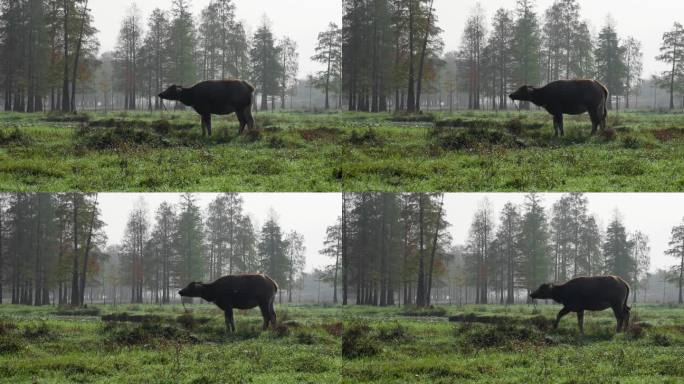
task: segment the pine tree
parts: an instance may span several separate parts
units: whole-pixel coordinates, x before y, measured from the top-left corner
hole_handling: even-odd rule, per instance
[[[619,107],[617,96],[624,95],[627,71],[625,60],[625,56],[626,48],[621,45],[616,31],[614,26],[609,21],[602,29],[599,34],[595,53],[597,69],[597,77],[610,91],[616,98],[616,108]],[[612,110],[612,102],[608,104],[608,108]]]
[[[274,35],[267,20],[264,20],[262,24],[257,30],[253,37],[252,46],[250,53],[252,64],[252,78],[261,94],[261,110],[268,110],[268,96],[274,97],[279,94],[280,87],[279,83],[280,75],[283,71],[280,59],[280,49],[276,47]]]
[[[329,96],[332,83],[335,77],[340,75],[342,55],[342,34],[341,30],[337,24],[331,22],[326,31],[319,33],[318,38],[317,45],[315,49],[316,53],[311,59],[324,65],[326,69],[318,74],[319,83],[325,93],[325,110],[330,109],[330,98]]]
[[[670,98],[670,110],[675,108],[674,94],[677,89],[677,82],[682,82],[684,78],[684,28],[681,23],[676,22],[672,30],[663,35],[663,42],[660,49],[661,53],[657,59],[670,65],[670,70],[663,73],[662,77],[667,79],[667,84],[669,88]],[[684,85],[680,86],[684,89]]]

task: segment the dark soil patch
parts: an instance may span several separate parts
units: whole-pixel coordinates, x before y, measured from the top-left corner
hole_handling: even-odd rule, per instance
[[[373,130],[369,128],[366,132],[360,133],[355,130],[353,131],[348,140],[349,143],[355,146],[366,146],[379,147],[383,145],[384,143],[381,137]]]
[[[80,308],[60,307],[53,313],[58,316],[98,316],[100,313],[100,309],[96,307],[84,308]]]
[[[335,128],[320,127],[315,129],[300,130],[299,132],[301,136],[304,140],[309,142],[314,141],[323,141],[321,140],[331,141],[335,139],[339,136],[341,132],[339,129]]]
[[[684,138],[684,128],[669,128],[667,129],[662,129],[653,131],[653,136],[658,140],[662,142],[667,142]]]
[[[447,311],[445,308],[437,307],[432,306],[428,308],[408,308],[399,313],[403,316],[412,317],[443,317],[447,315]]]
[[[119,322],[142,323],[146,322],[151,323],[159,323],[163,321],[162,317],[158,315],[131,315],[125,312],[123,313],[116,313],[102,316],[101,319],[106,322]],[[180,320],[179,323],[182,324]]]
[[[85,114],[66,114],[52,113],[43,119],[43,120],[47,122],[66,123],[74,122],[77,123],[84,123],[89,121],[90,117]]]
[[[183,326],[184,328],[189,330],[193,330],[199,325],[204,325],[210,322],[212,320],[209,318],[197,318],[193,316],[193,315],[189,313],[184,313],[186,314],[181,315],[176,318],[176,322]]]
[[[430,137],[434,143],[445,150],[467,150],[476,149],[484,147],[499,146],[507,148],[518,148],[526,146],[526,144],[513,135],[500,129],[494,129],[472,128],[467,129],[451,128],[438,128],[431,130]]]
[[[402,123],[417,122],[421,123],[430,122],[435,122],[436,118],[434,115],[428,114],[396,114],[387,119],[392,122]]]
[[[450,322],[470,323],[474,323],[496,325],[512,324],[524,326],[533,326],[538,329],[543,331],[551,329],[553,322],[540,315],[530,318],[514,318],[505,316],[487,315],[479,315],[472,313],[468,314],[462,314],[448,317]]]
[[[338,337],[342,336],[344,331],[344,327],[343,323],[339,322],[340,323],[325,324],[322,326],[325,331],[329,334],[333,336]]]

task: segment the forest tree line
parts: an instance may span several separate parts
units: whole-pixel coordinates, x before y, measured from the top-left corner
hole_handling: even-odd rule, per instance
[[[427,109],[457,108],[505,110],[512,107],[507,95],[522,85],[542,85],[556,80],[582,78],[592,78],[603,82],[610,90],[614,106],[637,107],[636,98],[644,84],[642,43],[634,36],[620,36],[616,24],[609,18],[595,35],[588,22],[582,18],[579,0],[558,0],[541,14],[532,0],[518,0],[514,9],[497,8],[490,21],[479,3],[473,10],[464,24],[461,46],[457,51],[443,53],[442,34],[432,0],[345,0],[343,4],[344,91],[349,110],[379,112],[391,110],[412,112]],[[684,27],[676,22],[670,31],[664,33],[658,59],[670,68],[650,80],[669,93],[669,108],[684,107]],[[526,102],[519,106],[525,109],[531,107]]]
[[[246,25],[238,20],[236,6],[232,0],[213,0],[196,16],[192,14],[190,0],[174,0],[170,10],[155,8],[145,20],[133,2],[120,25],[117,45],[114,51],[100,54],[97,32],[87,0],[1,0],[0,5],[0,79],[1,97],[6,111],[29,112],[54,111],[73,112],[77,109],[138,109],[157,110],[164,107],[157,94],[171,84],[190,86],[201,80],[233,78],[249,80],[256,86],[262,110],[275,107],[286,108],[286,101],[297,89],[299,55],[296,42],[288,37],[276,38],[266,17],[251,36]],[[327,29],[319,34],[314,60],[324,68],[308,80],[326,93],[326,108],[330,108],[330,93],[339,93],[341,62],[341,30],[336,24],[330,23]]]
[[[164,202],[151,213],[142,199],[130,211],[121,243],[108,245],[97,194],[67,193],[63,194],[13,193],[0,195],[0,304],[4,296],[13,304],[38,305],[84,305],[93,294],[98,302],[169,303],[176,297],[175,290],[193,281],[212,281],[228,274],[265,273],[279,283],[282,302],[284,292],[291,303],[293,292],[300,284],[305,263],[304,237],[300,233],[282,228],[274,211],[259,229],[243,208],[243,201],[239,194],[220,194],[203,211],[192,194],[183,194],[176,204]]]
[[[601,227],[600,218],[588,211],[588,200],[583,194],[575,193],[565,195],[550,208],[545,207],[540,195],[530,193],[520,207],[509,202],[498,212],[494,212],[488,200],[484,200],[474,215],[468,237],[458,245],[450,234],[442,194],[402,194],[363,193],[345,194],[340,236],[343,241],[341,248],[342,265],[340,273],[344,304],[351,304],[384,306],[401,304],[406,305],[428,306],[435,302],[452,302],[457,295],[462,302],[511,304],[528,301],[529,294],[541,284],[548,282],[560,283],[579,276],[619,275],[632,285],[632,300],[636,301],[641,284],[650,277],[650,249],[648,236],[641,231],[628,229],[617,211],[606,227]],[[678,262],[667,274],[669,282],[677,284],[681,296],[684,268],[684,222],[673,229],[669,253]]]

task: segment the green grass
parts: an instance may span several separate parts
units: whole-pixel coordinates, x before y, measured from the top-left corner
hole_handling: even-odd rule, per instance
[[[566,118],[565,138],[554,138],[551,118],[542,112],[517,113],[469,112],[453,114],[439,114],[397,119],[387,115],[357,115],[357,129],[361,132],[371,131],[378,140],[363,145],[349,146],[346,151],[343,166],[344,189],[354,191],[491,191],[632,191],[681,191],[684,185],[684,114],[623,113],[609,118],[609,130],[616,134],[591,137],[589,120],[586,116]],[[438,128],[431,122],[414,122],[410,120],[434,120]],[[397,123],[389,120],[406,120]]]
[[[185,191],[196,192],[228,191],[245,192],[270,191],[341,191],[337,174],[341,148],[338,144],[341,133],[330,128],[337,119],[336,115],[258,114],[257,122],[262,130],[260,134],[238,137],[235,118],[215,118],[213,138],[202,138],[197,116],[189,112],[167,114],[138,113],[96,114],[86,115],[87,123],[45,115],[0,114],[0,190],[57,192],[62,191]]]
[[[193,324],[186,322],[182,325],[177,319],[184,313],[181,306],[160,307],[138,306],[98,307],[100,314],[124,313],[147,316],[146,322],[104,322],[97,316],[64,315],[69,311],[61,311],[52,307],[36,308],[13,306],[0,306],[0,383],[70,383],[74,382],[103,383],[319,383],[338,382],[341,366],[339,309],[298,306],[276,307],[283,324],[274,331],[261,332],[261,317],[257,311],[236,314],[237,334],[226,334],[222,313],[212,306],[189,305],[193,319],[204,319]]]
[[[615,322],[610,311],[586,314],[584,336],[579,335],[574,316],[566,317],[557,331],[549,328],[559,306],[446,306],[420,311],[408,308],[276,306],[281,325],[275,330],[260,331],[261,319],[257,310],[236,313],[237,333],[226,334],[222,314],[216,307],[207,305],[188,305],[189,315],[182,306],[127,305],[90,307],[82,310],[0,305],[0,383],[306,383],[658,383],[679,383],[684,381],[684,366],[680,363],[684,350],[684,308],[635,305],[632,310],[633,322],[629,332],[615,335]]]
[[[575,316],[565,317],[558,331],[547,328],[558,310],[559,306],[468,306],[464,307],[445,307],[446,315],[437,317],[405,316],[406,311],[395,308],[384,309],[365,307],[356,307],[345,312],[349,325],[345,330],[343,345],[343,381],[347,383],[624,383],[679,383],[684,381],[684,367],[681,363],[684,350],[684,309],[649,306],[635,306],[632,312],[634,321],[629,333],[615,335],[615,322],[610,311],[589,314],[585,316],[585,337],[578,334]],[[478,318],[477,322],[467,321],[449,322],[447,316]]]
[[[12,113],[0,113],[0,190],[60,192],[65,191],[232,191],[241,192],[276,191],[280,192],[399,191],[608,191],[681,191],[684,186],[684,114],[662,114],[631,112],[609,116],[609,134],[591,137],[588,116],[566,118],[566,138],[554,138],[551,117],[541,112],[518,113],[466,112],[412,116],[354,113],[308,114],[296,113],[259,113],[256,118],[261,134],[238,136],[235,118],[215,118],[214,136],[209,139],[201,138],[198,117],[191,112],[125,113],[80,115],[75,118],[39,114],[23,115]]]

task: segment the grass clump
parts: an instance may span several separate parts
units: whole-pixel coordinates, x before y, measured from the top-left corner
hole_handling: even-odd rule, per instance
[[[432,306],[427,308],[411,307],[406,308],[399,313],[403,316],[414,317],[443,317],[447,315],[447,310],[442,307],[436,307]]]
[[[342,338],[342,356],[347,359],[353,359],[365,357],[370,357],[376,355],[380,352],[380,348],[376,339],[372,336],[370,327],[366,325],[358,323],[354,323],[345,328]]]
[[[103,331],[106,341],[113,344],[126,346],[139,345],[147,345],[155,342],[176,341],[183,341],[187,342],[192,340],[188,332],[177,327],[153,321],[146,321],[141,323],[109,322],[103,327]]]
[[[45,321],[41,321],[36,324],[30,324],[24,327],[23,333],[23,337],[28,340],[45,339],[49,339],[55,336],[54,332],[48,325]]]
[[[460,326],[456,332],[462,347],[466,349],[471,348],[479,349],[492,348],[512,349],[516,344],[525,343],[537,344],[543,341],[543,335],[534,328],[501,323],[493,326],[489,325],[476,325],[472,323],[465,323]]]
[[[462,128],[444,128],[436,127],[430,134],[431,138],[435,144],[445,150],[451,151],[458,150],[471,150],[485,147],[500,146],[507,148],[513,148],[523,146],[523,143],[510,134],[501,130],[496,129],[476,128],[460,129]]]
[[[5,146],[30,146],[34,141],[29,135],[25,133],[17,127],[13,128],[15,129],[10,130],[0,129],[0,145]]]
[[[370,129],[362,133],[358,133],[355,129],[351,134],[348,141],[351,145],[358,146],[362,146],[379,147],[383,145],[383,141],[374,129]]]
[[[61,307],[54,311],[54,315],[63,316],[99,316],[101,311],[99,307],[85,307],[81,308],[65,307]]]

